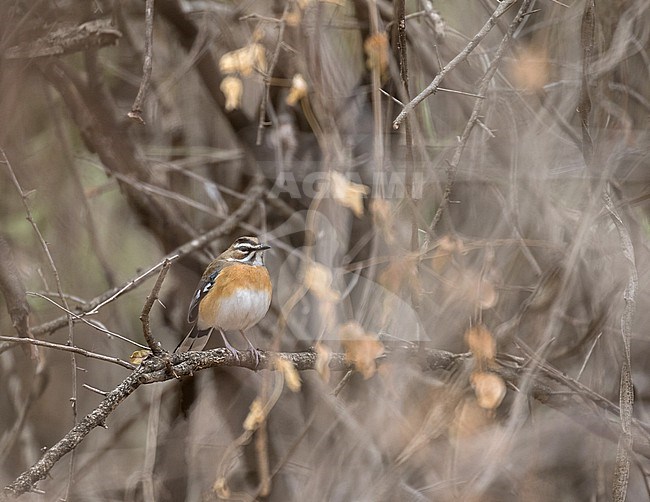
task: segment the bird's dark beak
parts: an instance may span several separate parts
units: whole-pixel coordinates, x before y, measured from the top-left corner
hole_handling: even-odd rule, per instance
[[[266,244],[259,244],[257,247],[258,250],[266,250],[271,249],[271,246]]]

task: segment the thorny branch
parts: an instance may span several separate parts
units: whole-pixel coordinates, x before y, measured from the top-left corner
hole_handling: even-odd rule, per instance
[[[505,0],[499,4],[497,8],[488,20],[462,51],[443,68],[439,72],[430,84],[408,103],[404,107],[393,122],[393,128],[398,129],[408,114],[412,112],[419,104],[432,94],[436,92],[441,82],[448,73],[461,63],[466,60],[469,55],[479,44],[496,24],[497,19],[503,15],[517,0]]]
[[[521,8],[516,16],[510,24],[507,31],[503,37],[492,62],[479,83],[477,97],[470,117],[459,140],[453,156],[447,169],[447,181],[442,200],[429,226],[429,235],[432,234],[444,211],[449,203],[452,188],[454,184],[457,170],[461,157],[474,126],[477,122],[481,111],[485,103],[483,98],[493,77],[499,67],[499,64],[512,39],[512,35],[523,19],[531,4],[531,0],[527,0],[522,3]]]
[[[252,370],[274,370],[278,359],[289,361],[298,371],[313,370],[317,368],[318,356],[315,350],[299,352],[259,352],[259,364],[249,352],[241,352],[238,358],[225,348],[218,348],[207,351],[172,354],[163,353],[163,357],[150,355],[121,383],[103,399],[101,403],[75,426],[58,442],[46,451],[38,461],[4,489],[5,496],[17,496],[33,489],[36,483],[46,477],[54,465],[64,456],[78,446],[94,428],[105,425],[106,419],[121,403],[143,384],[159,383],[177,378],[192,376],[195,372],[214,367],[240,367]],[[515,386],[522,378],[533,379],[530,388],[532,397],[578,421],[582,426],[603,437],[616,441],[618,432],[617,419],[617,406],[592,392],[580,392],[583,386],[542,363],[542,372],[530,373],[520,357],[502,355],[500,366],[491,370]],[[454,371],[471,360],[470,354],[455,354],[444,350],[424,349],[415,346],[403,349],[409,357],[422,359],[423,353],[428,369]],[[634,438],[634,451],[650,459],[650,425],[632,419],[630,431]],[[332,353],[328,363],[331,371],[349,371],[355,366],[348,361],[345,353]],[[597,415],[594,409],[601,410]]]

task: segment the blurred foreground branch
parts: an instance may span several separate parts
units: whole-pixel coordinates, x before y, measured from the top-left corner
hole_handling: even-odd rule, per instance
[[[161,357],[150,355],[125,379],[113,391],[109,392],[100,404],[74,427],[57,443],[46,451],[38,461],[4,489],[5,496],[18,496],[33,489],[36,483],[45,478],[59,460],[78,446],[93,429],[99,426],[106,427],[106,418],[141,385],[161,382],[191,376],[196,372],[209,368],[222,367],[240,367],[252,370],[275,370],[281,367],[276,361],[288,361],[299,371],[314,370],[319,366],[318,353],[312,349],[300,352],[275,352],[259,351],[259,365],[251,353],[241,352],[238,359],[224,347],[206,351],[175,354],[163,353]],[[526,379],[526,387],[535,399],[569,416],[595,434],[616,441],[618,436],[618,407],[580,384],[543,364],[532,370],[518,357],[504,355],[499,359],[503,362],[492,370],[516,388]],[[455,354],[447,351],[432,349],[421,349],[413,345],[402,352],[407,358],[426,359],[426,368],[433,370],[458,370],[471,363],[471,354]],[[635,452],[650,459],[650,425],[634,420],[631,425]],[[332,353],[328,362],[329,369],[335,371],[346,371],[355,368],[344,353]]]

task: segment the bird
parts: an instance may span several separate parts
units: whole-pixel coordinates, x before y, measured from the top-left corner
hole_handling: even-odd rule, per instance
[[[188,322],[195,324],[191,330],[173,352],[177,353],[192,350],[200,351],[205,347],[213,330],[219,330],[226,348],[239,360],[239,353],[228,341],[225,331],[238,330],[246,341],[257,365],[259,361],[259,352],[243,332],[257,324],[266,314],[270,306],[272,295],[272,285],[269,272],[264,263],[264,254],[271,246],[261,243],[257,237],[246,236],[237,238],[230,247],[210,263],[202,275],[191,301],[188,312]]]

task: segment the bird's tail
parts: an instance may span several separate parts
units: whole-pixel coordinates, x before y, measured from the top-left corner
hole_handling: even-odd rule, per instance
[[[201,351],[207,344],[213,328],[210,328],[203,330],[198,329],[196,323],[187,335],[179,344],[174,351],[174,353],[185,352],[192,350],[195,351]]]

